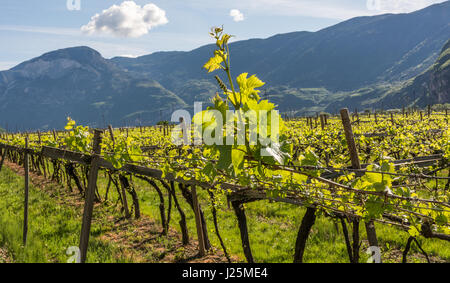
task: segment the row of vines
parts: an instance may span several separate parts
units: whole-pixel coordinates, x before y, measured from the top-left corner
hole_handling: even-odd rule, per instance
[[[115,188],[125,218],[140,218],[139,199],[132,180],[136,178],[143,180],[156,190],[160,198],[160,216],[164,232],[169,228],[170,216],[166,211],[163,191],[167,191],[169,199],[180,215],[180,227],[185,245],[190,241],[185,215],[176,196],[181,194],[196,214],[200,254],[211,248],[204,213],[198,203],[196,188],[205,189],[213,206],[215,231],[228,258],[227,250],[221,238],[216,213],[223,205],[232,207],[238,220],[243,250],[248,262],[254,262],[250,244],[244,203],[265,200],[295,204],[308,208],[300,226],[295,247],[294,262],[301,262],[310,230],[319,215],[339,220],[342,226],[350,262],[358,262],[360,245],[359,223],[364,222],[370,246],[378,247],[374,222],[396,227],[410,236],[405,249],[406,255],[412,241],[419,237],[434,238],[450,241],[450,132],[446,112],[413,112],[397,114],[351,114],[344,108],[338,116],[325,115],[289,120],[276,117],[280,130],[275,136],[270,134],[272,125],[269,120],[266,131],[270,143],[259,140],[253,144],[249,139],[253,131],[260,135],[260,129],[246,128],[243,145],[234,137],[231,143],[176,145],[172,137],[186,134],[177,127],[160,126],[132,128],[111,128],[93,131],[69,118],[64,131],[41,132],[18,134],[0,134],[1,164],[5,158],[22,165],[29,155],[32,171],[67,185],[68,190],[76,190],[87,198],[92,193],[94,203],[108,200],[108,191]],[[213,110],[225,114],[227,110],[244,111],[252,110],[269,112],[277,108],[274,104],[260,98],[258,88],[265,84],[255,76],[239,75],[235,82],[232,78],[230,52],[228,45],[229,36],[219,27],[211,31],[217,46],[213,56],[204,66],[208,71],[223,70],[228,80],[225,84],[219,76],[215,77],[223,92],[212,99],[212,106],[194,116],[194,120],[201,118],[202,122],[196,130],[201,134],[226,124],[211,114]],[[98,167],[109,180],[105,196],[101,196],[91,175],[93,166]],[[237,132],[240,119],[249,124],[248,118],[237,117],[231,132]],[[189,135],[195,136],[194,128]],[[128,205],[128,196],[132,205]]]

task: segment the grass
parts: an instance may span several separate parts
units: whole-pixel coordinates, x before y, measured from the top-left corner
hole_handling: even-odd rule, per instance
[[[25,262],[29,263],[38,262],[66,262],[70,257],[65,253],[70,246],[78,246],[81,227],[81,212],[79,208],[61,203],[40,188],[30,186],[28,239],[25,247],[22,242],[23,226],[23,201],[24,183],[23,178],[12,171],[4,165],[0,173],[0,247],[6,247],[13,258],[13,262]],[[107,224],[101,221],[101,217],[93,222],[87,262],[121,262],[126,260],[114,257],[116,251],[114,246],[101,240],[97,236]],[[58,186],[53,186],[47,190],[53,190],[54,195],[58,194]]]
[[[65,252],[69,246],[77,246],[81,224],[81,210],[57,201],[59,194],[57,186],[51,188],[53,197],[47,192],[31,187],[30,192],[30,222],[28,243],[25,249],[22,245],[23,197],[23,178],[17,175],[8,168],[4,167],[0,174],[0,247],[6,245],[16,262],[65,262],[68,257]],[[256,262],[292,262],[296,237],[305,209],[294,205],[264,201],[245,204],[249,230],[250,244]],[[336,224],[329,218],[318,216],[307,243],[303,262],[345,263],[349,261],[341,226]],[[117,191],[111,186],[107,202],[95,208],[88,257],[88,262],[117,262],[132,261],[132,259],[118,258],[116,254],[121,254],[112,243],[106,243],[98,238],[111,225],[106,222],[106,215],[117,213],[110,205],[117,200]],[[232,209],[228,208],[224,197],[218,198],[223,204],[218,211],[219,229],[229,253],[245,261],[242,249],[237,221]],[[399,262],[401,253],[409,236],[406,232],[384,225],[377,225],[377,233],[384,262]],[[142,180],[133,177],[133,183],[140,201],[141,213],[159,222],[159,198],[155,190]],[[444,241],[425,239],[420,239],[421,245],[429,255],[450,262],[450,245]],[[215,233],[208,194],[202,190],[198,190],[199,200],[204,211],[210,238],[212,245],[220,249],[220,243]],[[196,229],[193,211],[177,189],[177,197],[186,215],[190,238],[196,238]],[[99,193],[104,198],[107,181],[106,174],[100,172],[98,181]],[[425,261],[416,254],[420,253],[417,247],[413,245],[408,258],[410,262]],[[180,232],[178,222],[180,218],[176,209],[172,206],[171,226]],[[361,250],[361,262],[367,261],[368,256],[365,252],[368,246],[364,240]],[[360,224],[361,239],[366,239],[364,225]],[[160,186],[164,193],[166,210],[168,206],[167,192]],[[171,241],[162,237],[159,241]],[[129,204],[132,199],[128,197]],[[133,237],[132,232],[129,237]]]
[[[306,210],[295,205],[265,201],[259,201],[245,205],[249,231],[250,243],[254,257],[257,262],[278,262],[285,263],[292,262],[297,234],[302,218]],[[341,226],[336,224],[329,218],[318,216],[307,243],[303,262],[310,262],[345,263],[349,261]],[[227,208],[225,203],[218,212],[218,221],[221,235],[229,252],[245,261],[242,249],[237,220],[232,209]],[[391,261],[387,256],[394,250],[403,250],[409,236],[406,232],[384,225],[376,225],[378,237],[380,241],[382,254],[387,255],[385,261]],[[155,191],[143,182],[135,178],[134,180],[143,213],[149,215],[155,219],[159,219],[159,199]],[[421,239],[422,246],[429,255],[436,256],[450,262],[450,245],[444,241],[433,239]],[[220,243],[215,233],[209,198],[204,190],[198,190],[199,200],[205,213],[210,240],[214,246],[220,248]],[[188,227],[191,237],[196,237],[196,229],[194,215],[192,211],[181,195],[178,195],[178,199],[187,217]],[[364,242],[361,248],[361,262],[367,261],[368,256],[365,252],[369,246]],[[178,230],[179,214],[173,211],[171,225]],[[360,224],[361,239],[366,239],[364,225]],[[412,254],[420,252],[414,244],[409,252]],[[166,199],[166,208],[169,206]]]

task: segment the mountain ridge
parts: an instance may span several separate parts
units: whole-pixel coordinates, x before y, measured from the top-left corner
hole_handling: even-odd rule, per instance
[[[103,58],[100,53],[89,47],[74,47],[66,49],[52,51],[22,63],[7,71],[0,72],[3,82],[0,86],[0,119],[6,123],[12,120],[19,125],[24,124],[32,128],[44,128],[63,127],[67,116],[72,116],[81,123],[93,126],[102,126],[107,121],[117,125],[137,123],[139,119],[146,116],[152,107],[165,108],[169,104],[179,107],[186,107],[184,101],[170,91],[161,86],[158,82],[146,77],[128,73],[107,59]]]
[[[301,114],[323,111],[336,112],[338,107],[378,108],[395,107],[400,103],[449,102],[446,92],[439,92],[436,100],[428,94],[446,84],[447,72],[433,72],[429,71],[439,60],[442,48],[450,39],[450,0],[409,14],[388,14],[370,17],[358,17],[315,32],[304,31],[279,34],[263,39],[252,39],[234,42],[230,44],[233,77],[242,72],[255,74],[267,83],[260,94],[277,104],[282,112],[292,111]],[[0,72],[0,126],[17,124],[26,128],[60,128],[64,126],[66,116],[70,116],[81,123],[97,127],[110,123],[116,126],[144,124],[153,124],[162,119],[169,120],[172,111],[178,108],[191,109],[194,101],[206,102],[219,90],[212,74],[208,74],[202,67],[211,55],[215,45],[210,44],[188,51],[157,52],[135,58],[117,57],[105,60],[98,51],[86,46],[73,47],[52,51],[17,65],[9,70]],[[434,79],[438,80],[424,88],[418,87]],[[414,97],[410,98],[412,88],[414,84]]]

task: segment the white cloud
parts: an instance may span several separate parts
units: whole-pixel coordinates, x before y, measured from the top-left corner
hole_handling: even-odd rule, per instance
[[[157,26],[163,25],[168,23],[165,11],[154,4],[150,3],[142,7],[133,1],[125,1],[118,5],[114,5],[107,9],[103,10],[101,14],[97,14],[93,16],[88,24],[81,27],[81,29],[84,33],[91,34],[97,33],[98,34],[110,34],[121,37],[139,37],[148,33],[149,30]]]
[[[236,9],[232,9],[229,14],[233,19],[233,21],[237,22],[242,21],[244,20],[244,16],[243,13]]]
[[[366,1],[376,1],[374,0],[295,0],[228,0],[219,2],[216,4],[215,8],[222,9],[232,6],[240,10],[247,10],[256,15],[263,15],[268,17],[273,16],[302,16],[316,18],[323,18],[337,20],[346,20],[354,17],[363,16],[370,16],[385,13],[399,13],[412,12],[433,4],[444,2],[447,0],[379,0],[384,3],[386,8],[382,10],[369,9],[366,5]],[[199,9],[209,5],[210,0],[188,0],[189,4]]]

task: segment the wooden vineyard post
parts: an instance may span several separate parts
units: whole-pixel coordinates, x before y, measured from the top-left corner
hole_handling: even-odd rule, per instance
[[[390,113],[391,118],[391,122],[393,126],[394,124],[394,120],[393,113]]]
[[[320,121],[322,130],[324,130],[325,126],[324,115],[320,115]]]
[[[356,121],[359,126],[360,122],[358,111],[359,110],[355,109],[355,115]]]
[[[191,186],[192,195],[194,210],[198,238],[199,246],[199,255],[204,257],[205,253],[205,244],[202,225],[200,212],[199,207],[197,193],[195,184]]]
[[[345,134],[350,154],[352,166],[353,169],[361,169],[361,167],[357,150],[351,125],[348,109],[343,109],[340,111]],[[378,243],[374,224],[373,220],[365,223],[366,231],[370,247],[378,247]]]
[[[113,143],[113,150],[115,147],[115,141],[113,133],[113,129],[111,125],[108,125],[108,129],[110,134],[111,139]]]
[[[431,115],[431,105],[428,105],[428,116],[430,119]]]
[[[349,150],[353,169],[359,169],[361,168],[360,163],[354,138],[349,115],[348,109],[343,109],[340,111],[345,134]]]
[[[423,113],[424,112],[420,111],[420,120],[423,121]]]
[[[3,153],[1,157],[0,164],[0,171],[1,171],[4,161],[6,157],[8,149],[7,151],[6,147],[3,151]],[[1,149],[0,152],[1,154]]]
[[[27,240],[28,228],[28,210],[29,190],[29,159],[27,149],[28,151],[28,137],[26,137],[25,140],[24,164],[24,178],[25,183],[24,194],[24,213],[23,234],[23,245],[26,245]]]
[[[81,263],[84,263],[86,260],[89,238],[92,218],[94,202],[95,194],[95,190],[97,181],[100,157],[101,150],[102,130],[95,130],[94,134],[93,149],[94,154],[93,154],[89,173],[88,186],[85,197],[85,201],[81,232],[80,239],[80,257]]]
[[[374,114],[375,120],[376,125],[378,123],[377,116],[377,112],[375,112]]]

